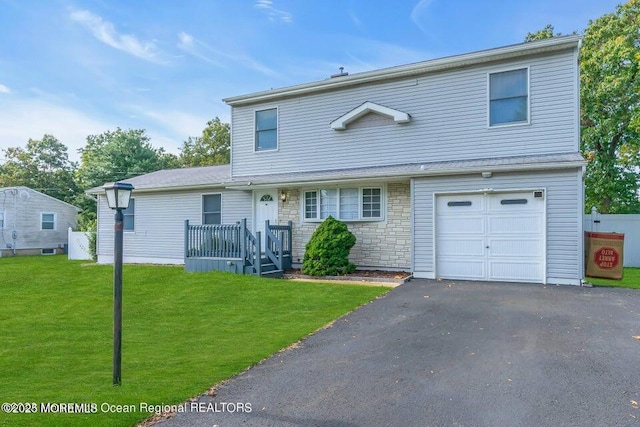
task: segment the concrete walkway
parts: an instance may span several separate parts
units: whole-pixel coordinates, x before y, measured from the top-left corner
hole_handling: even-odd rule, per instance
[[[640,340],[633,337],[640,336],[640,291],[618,289],[545,286],[541,285],[414,280],[393,290],[386,296],[337,321],[334,326],[309,337],[299,347],[277,355],[219,387],[217,397],[201,397],[196,412],[181,413],[157,425],[164,426],[463,426],[640,426]]]

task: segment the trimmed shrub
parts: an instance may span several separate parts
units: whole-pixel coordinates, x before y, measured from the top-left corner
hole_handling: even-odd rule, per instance
[[[355,245],[356,239],[354,235],[348,229],[346,224],[330,216],[317,227],[305,247],[305,252],[302,265],[302,273],[313,276],[342,275],[350,273],[355,270],[355,265],[349,262],[348,258],[351,248]]]

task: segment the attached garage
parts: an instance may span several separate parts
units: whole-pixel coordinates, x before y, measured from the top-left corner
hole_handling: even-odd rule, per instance
[[[412,216],[412,266],[414,277],[488,281],[498,281],[580,285],[583,274],[583,233],[582,226],[583,204],[582,167],[552,168],[542,170],[495,172],[488,174],[477,173],[413,178],[411,184]],[[492,167],[488,160],[486,168]]]
[[[515,192],[472,194],[438,195],[436,199],[436,277],[454,279],[544,283],[545,273],[545,217],[544,190]]]

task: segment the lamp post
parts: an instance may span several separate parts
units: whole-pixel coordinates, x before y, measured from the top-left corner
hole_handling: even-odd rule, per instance
[[[128,183],[116,182],[104,184],[104,188],[108,206],[115,210],[114,241],[114,326],[113,365],[113,385],[118,387],[121,383],[121,365],[122,309],[122,275],[123,253],[123,215],[122,211],[128,207],[133,186]]]

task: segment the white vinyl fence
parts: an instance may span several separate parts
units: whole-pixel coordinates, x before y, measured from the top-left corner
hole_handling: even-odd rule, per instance
[[[640,267],[640,214],[601,214],[594,210],[591,214],[584,215],[584,231],[624,233],[624,267]]]
[[[72,228],[68,228],[68,260],[88,260],[92,259],[91,254],[89,250],[89,241],[88,237],[85,232],[76,232],[72,231]]]

